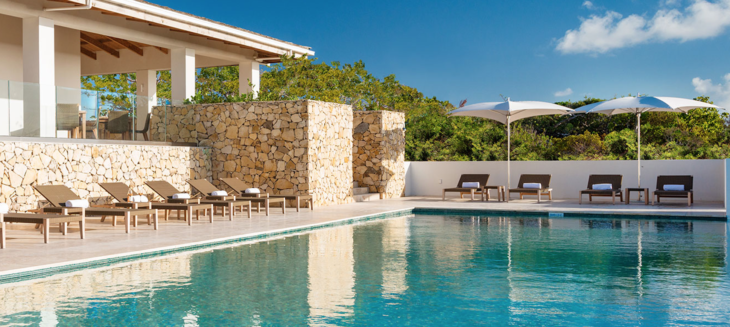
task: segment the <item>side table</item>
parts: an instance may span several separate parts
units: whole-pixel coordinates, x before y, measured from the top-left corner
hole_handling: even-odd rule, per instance
[[[493,190],[497,190],[497,198],[498,202],[504,202],[506,197],[505,192],[506,187],[502,185],[495,185],[491,186],[484,186],[483,188],[483,192],[486,193],[486,197],[482,199],[485,201],[488,201],[490,196],[489,195],[489,191],[495,189]]]
[[[627,188],[625,189],[626,197],[626,205],[630,204],[631,191],[632,192],[638,192],[641,196],[641,192],[643,192],[645,205],[649,205],[649,189],[647,188]]]

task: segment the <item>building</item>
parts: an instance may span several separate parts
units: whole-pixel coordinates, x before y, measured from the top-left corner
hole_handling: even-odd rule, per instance
[[[156,71],[170,70],[172,75],[172,104],[180,103],[195,94],[195,72],[197,68],[239,65],[241,81],[249,80],[254,86],[252,90],[247,83],[241,83],[240,92],[258,92],[260,64],[277,63],[281,55],[307,56],[315,54],[310,48],[139,0],[0,0],[0,109],[0,136],[57,137],[57,104],[79,104],[81,100],[80,76],[126,73],[137,73],[137,117],[144,117],[156,102]],[[145,123],[142,118],[135,123],[140,127]]]

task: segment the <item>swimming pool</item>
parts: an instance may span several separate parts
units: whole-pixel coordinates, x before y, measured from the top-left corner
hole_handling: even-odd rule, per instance
[[[727,262],[727,227],[725,222],[700,221],[440,215],[419,215],[325,229],[284,238],[197,253],[177,255],[13,284],[0,285],[0,325],[179,325],[194,326],[255,325],[413,325],[482,324],[589,325],[642,324],[646,325],[725,324],[730,320],[730,280]]]

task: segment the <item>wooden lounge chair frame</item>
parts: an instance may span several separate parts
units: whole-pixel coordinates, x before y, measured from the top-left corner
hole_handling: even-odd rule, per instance
[[[187,182],[191,185],[192,189],[196,190],[203,198],[211,200],[236,200],[236,195],[220,196],[213,196],[212,193],[219,190],[215,185],[204,179],[198,180],[188,180]],[[257,212],[260,212],[260,205],[264,203],[266,216],[269,216],[270,212],[270,203],[280,203],[282,208],[282,213],[285,214],[286,212],[285,199],[281,198],[271,198],[267,197],[248,197],[245,199],[257,204]]]
[[[43,212],[50,213],[59,213],[64,214],[83,213],[87,216],[102,216],[103,220],[106,216],[113,217],[112,222],[112,226],[116,226],[117,221],[116,217],[124,217],[126,234],[130,232],[130,225],[137,227],[138,216],[146,215],[148,219],[148,225],[154,225],[154,230],[158,230],[159,226],[158,219],[158,213],[156,209],[144,208],[135,209],[126,208],[91,207],[86,209],[80,208],[71,208],[65,207],[65,201],[81,198],[65,185],[36,185],[35,188],[42,196],[48,200],[51,206],[42,208]]]
[[[263,194],[253,194],[245,193],[245,191],[248,187],[244,182],[237,178],[220,178],[220,180],[237,194],[242,197],[251,197],[258,198],[262,197],[275,198],[282,198],[286,200],[291,200],[295,201],[296,212],[299,212],[300,210],[301,201],[304,201],[306,206],[307,204],[311,210],[314,210],[313,195],[272,195],[267,193]]]
[[[687,198],[687,205],[691,207],[694,201],[693,186],[693,175],[661,175],[657,177],[657,184],[656,189],[653,193],[652,202],[653,206],[656,199],[656,203],[660,203],[660,198]],[[684,191],[664,191],[664,185],[684,185]]]
[[[228,218],[232,221],[235,214],[235,209],[238,207],[242,213],[243,211],[243,206],[247,208],[248,219],[252,217],[252,210],[251,201],[238,199],[234,200],[211,200],[198,198],[184,199],[173,199],[172,196],[178,193],[182,193],[173,186],[168,181],[149,181],[144,183],[149,187],[167,203],[200,204],[212,204],[214,208],[222,208],[222,215],[226,216],[226,208],[228,211]]]
[[[207,213],[209,217],[209,222],[213,223],[213,204],[181,203],[143,202],[145,203],[135,202],[128,202],[128,196],[131,190],[127,184],[120,182],[113,182],[111,183],[100,183],[98,184],[118,202],[112,204],[116,207],[131,208],[136,209],[142,207],[161,210],[165,213],[164,218],[168,221],[170,211],[177,211],[177,216],[179,219],[181,210],[185,212],[185,219],[188,225],[192,227],[192,217],[194,211],[197,219],[195,220],[200,220],[200,211],[202,210],[204,215]]]
[[[612,202],[615,206],[616,196],[620,196],[620,201],[623,202],[622,180],[623,176],[621,175],[601,175],[595,174],[593,175],[589,175],[587,189],[583,190],[579,192],[579,204],[582,204],[582,197],[585,193],[589,195],[589,201],[592,201],[592,197],[605,197],[609,196],[612,197]],[[613,187],[609,190],[595,190],[591,188],[596,184],[611,184]]]
[[[29,223],[43,226],[42,230],[41,230],[44,236],[44,243],[50,243],[50,225],[57,223],[62,234],[66,236],[68,229],[68,224],[72,222],[79,222],[80,234],[81,239],[85,239],[85,213],[83,209],[79,215],[62,215],[48,214],[26,213],[8,213],[4,214],[0,213],[0,249],[5,248],[6,246],[6,222],[11,223]]]
[[[552,200],[552,188],[550,188],[551,174],[522,174],[520,177],[517,188],[509,189],[508,192],[507,201],[509,201],[511,193],[520,193],[520,199],[523,199],[524,195],[537,195],[537,202],[540,203],[542,195],[547,195],[549,200]],[[542,187],[541,189],[524,188],[525,183],[540,183]]]
[[[474,197],[475,193],[479,193],[483,202],[484,200],[485,191],[484,187],[486,186],[490,176],[489,174],[462,174],[458,182],[456,187],[452,188],[447,188],[443,189],[442,194],[442,200],[445,200],[446,192],[470,193],[471,197],[471,201],[475,199]],[[467,188],[463,187],[463,183],[467,183],[468,182],[479,182],[480,186],[479,188]],[[488,192],[487,195],[488,198]]]

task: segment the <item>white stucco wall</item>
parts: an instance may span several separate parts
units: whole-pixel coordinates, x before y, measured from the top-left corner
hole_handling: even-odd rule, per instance
[[[513,161],[511,167],[511,187],[516,187],[520,174],[526,173],[541,174],[552,174],[551,186],[554,190],[553,197],[557,199],[577,199],[579,191],[587,188],[587,179],[590,174],[620,174],[624,175],[623,188],[637,186],[637,161]],[[455,187],[461,174],[471,173],[476,174],[490,174],[489,185],[506,185],[506,162],[406,162],[406,196],[440,196],[443,188]],[[644,160],[642,164],[642,187],[648,187],[652,192],[656,186],[656,176],[661,175],[694,175],[695,200],[701,202],[705,201],[720,202],[725,201],[725,187],[726,181],[725,160]]]

